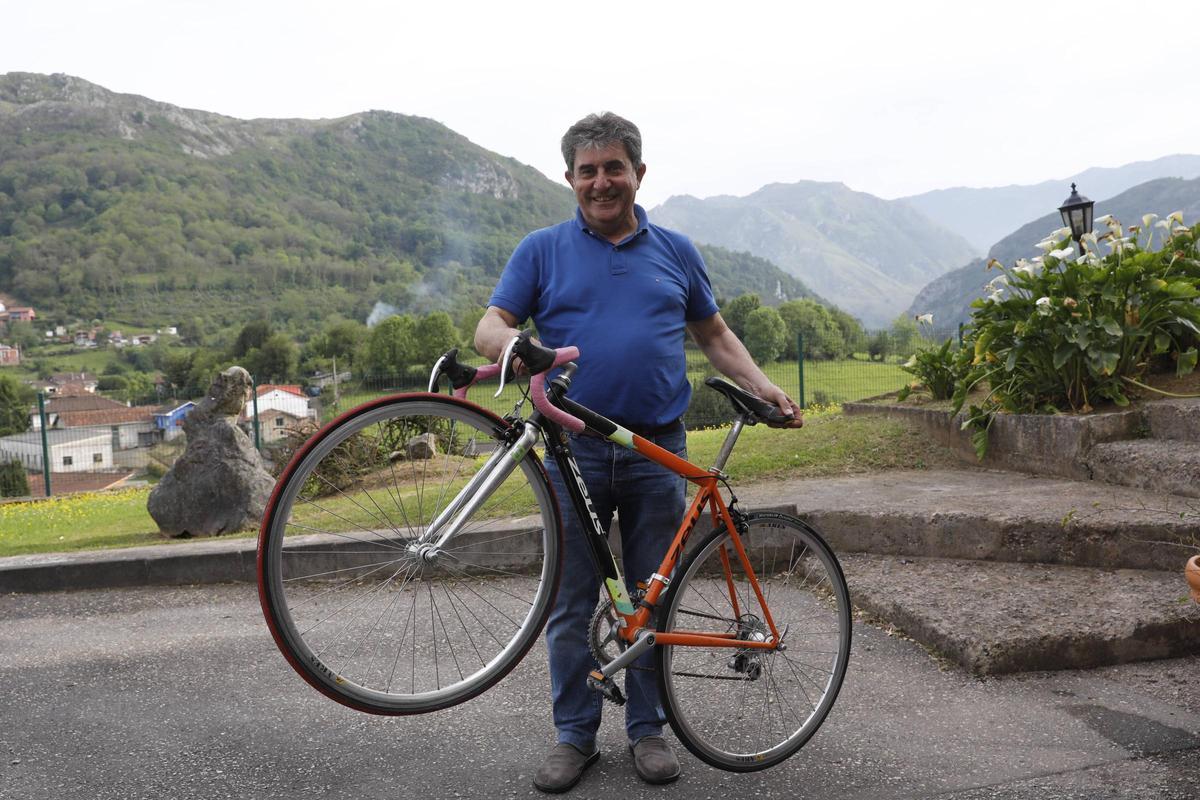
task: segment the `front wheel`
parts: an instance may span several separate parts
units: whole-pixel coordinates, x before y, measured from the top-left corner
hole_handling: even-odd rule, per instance
[[[798,517],[766,512],[748,514],[741,542],[781,640],[780,648],[661,646],[657,649],[659,690],[670,723],[680,741],[696,756],[712,766],[733,771],[752,771],[774,766],[797,752],[819,728],[834,703],[845,674],[851,643],[851,608],[847,585],[835,555],[817,532]],[[685,561],[672,584],[658,627],[658,631],[712,634],[748,641],[769,641],[772,632],[728,531],[721,527],[706,538]]]
[[[531,448],[524,456],[507,448],[509,423],[469,403],[438,395],[409,395],[381,399],[353,409],[320,431],[298,451],[281,477],[267,509],[259,539],[258,572],[261,603],[275,641],[294,669],[323,694],[354,709],[381,714],[409,714],[443,709],[481,693],[513,669],[536,639],[549,613],[560,573],[560,522],[558,508],[541,462]],[[426,533],[449,507],[470,496],[484,498],[473,511],[466,507],[462,528],[439,548]],[[464,489],[480,471],[499,476],[489,492]]]

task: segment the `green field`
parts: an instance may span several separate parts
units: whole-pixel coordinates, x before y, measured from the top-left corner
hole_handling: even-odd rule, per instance
[[[855,401],[898,390],[912,378],[900,368],[901,360],[873,361],[862,354],[854,358],[834,360],[805,360],[803,367],[804,390],[802,399],[800,391],[800,368],[796,361],[777,361],[762,366],[766,375],[792,397],[806,406],[817,404],[824,405]],[[688,350],[689,378],[694,382],[712,373],[702,353]]]
[[[773,479],[829,476],[901,468],[928,468],[956,463],[949,452],[928,442],[917,430],[900,422],[873,417],[847,417],[833,409],[807,414],[807,424],[802,430],[779,430],[758,426],[746,428],[726,469],[737,485]],[[146,509],[147,487],[103,493],[92,493],[32,501],[0,504],[0,556],[153,544],[171,541],[159,534]],[[727,431],[720,429],[688,433],[690,459],[701,466],[711,463]],[[239,535],[252,536],[252,530]]]

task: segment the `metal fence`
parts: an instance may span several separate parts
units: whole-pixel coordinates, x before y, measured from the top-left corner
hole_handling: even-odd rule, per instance
[[[84,410],[67,411],[62,398],[40,399],[39,407],[31,410],[32,425],[30,431],[0,438],[0,494],[42,496],[154,482],[165,473],[184,450],[185,438],[181,424],[193,403],[175,400],[159,406],[124,406],[96,399],[90,411],[83,400],[75,403]],[[899,337],[891,331],[868,332],[837,358],[807,356],[803,337],[795,344],[798,357],[761,364],[768,377],[804,407],[838,404],[896,391],[913,378],[901,366],[917,350],[941,345],[946,339],[961,340],[959,331],[924,331]],[[281,400],[256,392],[240,424],[266,458],[279,466],[293,448],[322,423],[365,401],[389,394],[426,390],[428,375],[362,376],[344,372],[320,386],[304,385]],[[732,417],[726,400],[702,384],[705,378],[715,373],[699,350],[689,344],[687,351],[689,378],[693,386],[692,401],[684,420],[690,429],[723,425]],[[495,383],[473,387],[468,399],[501,415],[511,411],[528,384],[520,380],[494,398]],[[23,488],[16,472],[24,475]]]

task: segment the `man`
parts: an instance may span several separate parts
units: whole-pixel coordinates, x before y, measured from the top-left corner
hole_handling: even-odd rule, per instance
[[[745,389],[779,406],[797,428],[802,422],[799,407],[764,375],[720,316],[701,257],[687,238],[649,223],[635,196],[647,169],[641,158],[641,136],[635,125],[612,113],[586,116],[569,129],[561,142],[567,177],[579,205],[574,219],[530,234],[520,243],[506,266],[474,337],[477,351],[495,361],[525,320],[532,317],[542,343],[550,347],[578,346],[580,355],[570,397],[675,453],[685,454],[685,433],[680,420],[691,398],[683,346],[686,330],[715,367]],[[569,507],[564,509],[565,545],[563,582],[546,630],[558,743],[533,778],[536,788],[556,793],[573,787],[599,755],[596,739],[603,698],[585,683],[595,665],[587,644],[588,624],[599,597],[598,583],[580,524]],[[632,584],[655,571],[684,511],[685,485],[681,479],[624,448],[597,437],[573,436],[572,446],[600,522],[607,528],[615,510],[620,519],[624,573]],[[670,783],[680,775],[679,762],[660,734],[665,720],[649,653],[626,672],[626,728],[637,774],[648,783]],[[568,496],[554,462],[546,463],[559,498]]]

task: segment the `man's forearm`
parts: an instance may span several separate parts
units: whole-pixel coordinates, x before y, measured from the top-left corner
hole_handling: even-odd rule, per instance
[[[493,362],[499,359],[508,343],[519,331],[515,328],[516,322],[509,314],[507,319],[503,311],[490,306],[478,324],[475,334],[474,347],[478,353]]]
[[[755,363],[743,344],[732,331],[727,328],[717,336],[700,344],[703,353],[714,367],[744,389],[761,397],[766,387],[773,384]]]

